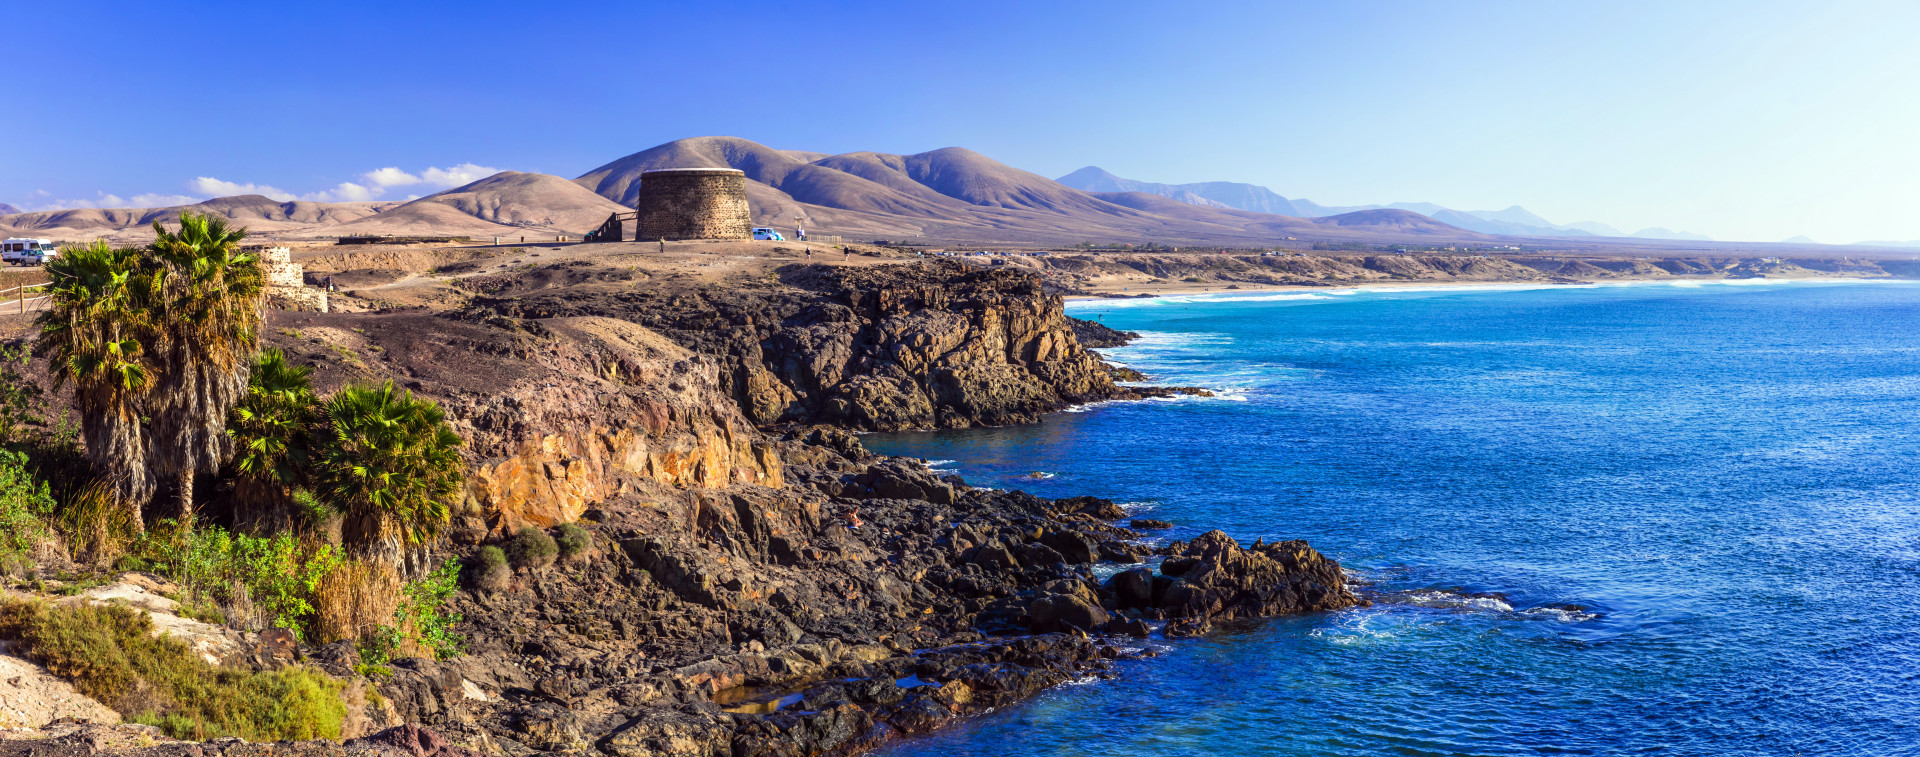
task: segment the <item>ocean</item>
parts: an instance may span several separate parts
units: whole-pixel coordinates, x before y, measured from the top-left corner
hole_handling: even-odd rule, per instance
[[[1025,427],[863,436],[871,450],[927,458],[978,486],[1022,489],[1045,496],[1098,495],[1177,526],[1165,539],[1221,528],[1240,540],[1302,538],[1342,564],[1372,607],[1240,623],[1202,640],[1149,640],[1161,657],[1120,663],[1116,680],[1085,681],[884,751],[888,755],[1667,755],[1920,754],[1920,282],[1754,282],[1568,287],[1438,287],[1215,295],[1070,303],[1069,313],[1145,335],[1132,346],[1102,351],[1166,384],[1208,386],[1218,397],[1096,404]]]

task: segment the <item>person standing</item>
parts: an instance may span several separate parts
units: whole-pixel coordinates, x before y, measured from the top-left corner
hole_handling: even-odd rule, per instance
[[[796,227],[796,233],[797,241],[804,242],[806,241],[806,233],[804,228]]]

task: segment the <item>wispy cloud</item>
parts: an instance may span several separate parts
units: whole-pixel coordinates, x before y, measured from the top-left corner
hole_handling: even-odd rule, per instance
[[[498,168],[477,165],[470,162],[444,169],[431,167],[422,172],[423,183],[432,184],[443,187],[452,187],[467,184],[500,172]]]
[[[407,186],[422,183],[422,179],[418,176],[408,173],[397,167],[385,167],[363,174],[363,178],[372,186],[381,187]]]
[[[202,198],[185,195],[152,193],[145,193],[131,197],[129,203],[134,207],[164,207],[191,204],[202,201]]]
[[[366,202],[382,199],[391,189],[403,187],[437,190],[460,186],[500,172],[498,168],[467,162],[443,168],[430,166],[417,172],[410,172],[393,165],[361,173],[358,181],[345,181],[325,190],[297,193],[266,184],[233,181],[209,176],[199,176],[188,182],[187,187],[192,194],[143,193],[127,198],[101,191],[93,199],[55,199],[47,190],[35,190],[33,199],[13,204],[27,211],[96,208],[162,207],[197,203],[209,198],[242,195],[261,195],[277,201],[303,200],[317,202]],[[422,195],[411,191],[402,199],[411,201]]]
[[[318,202],[364,202],[374,200],[384,194],[385,188],[377,186],[370,187],[352,182],[342,182],[333,189],[302,195],[299,199]]]
[[[255,194],[264,196],[283,202],[295,199],[296,194],[268,185],[249,183],[238,183],[211,177],[201,176],[188,183],[191,190],[202,195],[220,197]]]

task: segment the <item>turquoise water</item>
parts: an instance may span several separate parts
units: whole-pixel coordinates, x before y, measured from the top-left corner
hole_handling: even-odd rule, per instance
[[[1251,623],[1207,639],[1164,643],[1164,657],[1122,664],[1120,679],[1068,686],[930,738],[901,743],[886,754],[999,755],[1920,754],[1920,283],[1801,283],[1415,290],[1240,295],[1076,304],[1072,313],[1148,334],[1139,344],[1106,352],[1164,382],[1215,387],[1221,398],[1105,404],[1017,428],[864,437],[873,450],[938,459],[973,483],[1055,496],[1096,493],[1177,525],[1176,539],[1219,527],[1242,539],[1304,538],[1340,561],[1377,602],[1374,607]],[[1013,478],[1037,471],[1055,475],[1039,482]]]

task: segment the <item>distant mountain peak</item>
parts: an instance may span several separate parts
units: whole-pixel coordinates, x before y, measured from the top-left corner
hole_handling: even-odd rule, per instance
[[[1145,192],[1204,207],[1229,208],[1264,213],[1301,217],[1325,215],[1303,213],[1293,202],[1263,186],[1233,182],[1204,182],[1174,185],[1126,179],[1095,166],[1088,166],[1054,180],[1060,185],[1087,192]]]

